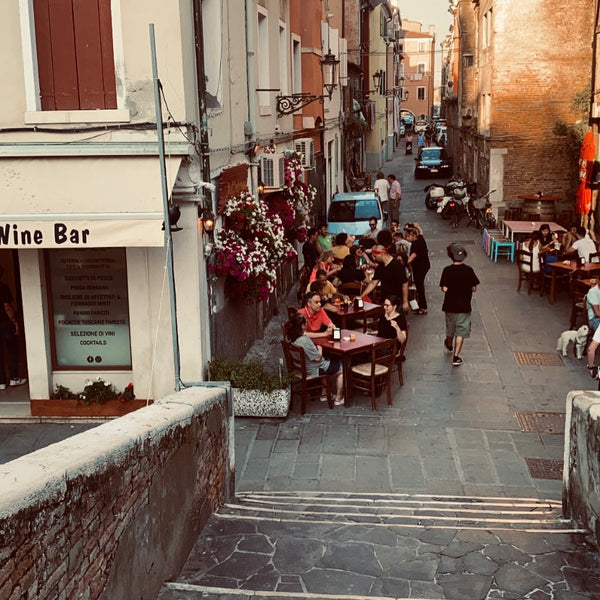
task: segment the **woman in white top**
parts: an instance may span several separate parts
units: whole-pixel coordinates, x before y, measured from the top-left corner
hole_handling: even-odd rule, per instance
[[[542,248],[541,233],[538,231],[534,231],[531,236],[531,238],[524,243],[523,248],[524,249],[532,254],[532,262],[531,267],[527,264],[521,264],[521,270],[525,272],[532,272],[536,273],[540,271],[540,255]]]

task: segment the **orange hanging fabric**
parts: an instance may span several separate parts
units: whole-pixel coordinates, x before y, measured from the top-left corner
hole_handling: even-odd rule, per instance
[[[582,215],[588,214],[591,209],[592,200],[591,189],[591,184],[595,153],[595,147],[592,132],[587,132],[584,138],[580,154],[579,165],[579,184],[576,196],[576,213]]]

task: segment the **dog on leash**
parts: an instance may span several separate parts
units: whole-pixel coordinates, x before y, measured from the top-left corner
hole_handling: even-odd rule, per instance
[[[558,339],[557,344],[557,351],[561,351],[563,356],[567,356],[567,349],[570,342],[573,342],[575,354],[577,359],[581,359],[583,356],[583,352],[585,348],[589,332],[589,328],[587,325],[583,325],[577,330],[568,330],[563,332]]]

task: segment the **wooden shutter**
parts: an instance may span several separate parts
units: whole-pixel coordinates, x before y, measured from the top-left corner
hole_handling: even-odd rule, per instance
[[[34,0],[34,10],[40,91],[42,110],[106,109],[117,107],[112,38],[112,22],[110,10],[110,0]]]

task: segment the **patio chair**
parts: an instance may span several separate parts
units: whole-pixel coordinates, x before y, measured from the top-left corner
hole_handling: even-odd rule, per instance
[[[361,390],[370,394],[371,398],[371,406],[373,411],[377,411],[377,398],[385,389],[387,393],[387,402],[390,407],[392,403],[390,378],[396,356],[397,340],[393,339],[375,344],[372,348],[371,357],[371,361],[353,366],[351,370],[351,387]]]
[[[541,296],[543,293],[543,268],[540,264],[540,270],[533,273],[533,254],[527,250],[519,249],[516,253],[516,261],[518,268],[518,275],[519,273],[517,292],[519,293],[521,288],[522,282],[525,281],[528,283],[528,294],[529,296],[534,288],[534,284],[538,284]]]
[[[360,282],[351,282],[349,283],[342,283],[338,288],[338,292],[345,295],[351,297],[359,296],[362,290],[362,286]]]
[[[583,316],[583,324],[588,324],[588,316],[586,304],[586,299],[589,289],[589,285],[583,281],[578,279],[571,279],[570,282],[571,309],[570,318],[570,329],[575,329],[579,315]]]
[[[330,409],[333,409],[333,399],[331,393],[330,378],[326,375],[321,375],[311,378],[307,377],[306,358],[303,348],[302,348],[284,340],[281,342],[286,363],[287,370],[294,378],[291,384],[292,397],[299,389],[300,395],[300,412],[304,416],[307,401],[321,398],[323,386],[325,386],[328,405]]]

